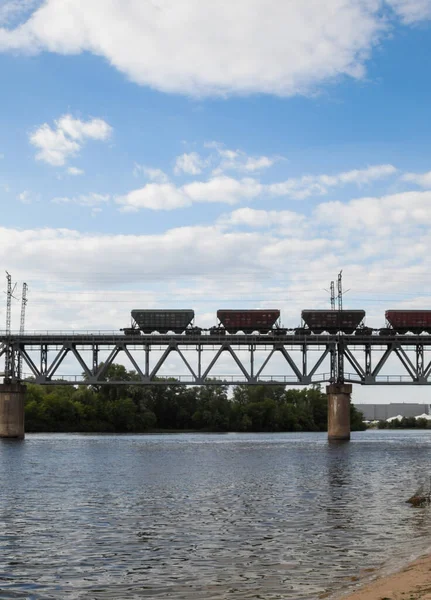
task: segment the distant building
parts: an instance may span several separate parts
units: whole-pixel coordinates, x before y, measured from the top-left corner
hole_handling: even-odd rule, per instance
[[[431,408],[430,404],[414,403],[400,403],[378,404],[359,404],[353,403],[358,411],[362,412],[366,421],[384,420],[397,415],[401,415],[404,417],[414,417],[424,413],[427,414],[431,414]]]

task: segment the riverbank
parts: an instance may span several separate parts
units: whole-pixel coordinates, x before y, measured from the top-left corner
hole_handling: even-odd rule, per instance
[[[431,600],[431,554],[420,558],[408,565],[398,572],[379,578],[354,592],[346,596],[342,596],[341,600]]]

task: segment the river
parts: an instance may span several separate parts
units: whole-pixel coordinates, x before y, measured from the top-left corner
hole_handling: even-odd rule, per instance
[[[28,434],[24,441],[0,441],[0,599],[91,599],[252,600],[314,600],[327,593],[333,594],[370,574],[372,568],[392,569],[431,547],[431,522],[428,508],[415,509],[405,502],[421,484],[430,485],[431,431],[370,431],[353,433],[351,443],[328,444],[325,433],[251,434],[102,435],[58,434]]]

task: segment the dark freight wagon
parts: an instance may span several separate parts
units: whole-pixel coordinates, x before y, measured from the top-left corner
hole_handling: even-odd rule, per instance
[[[183,333],[190,325],[194,319],[194,310],[188,309],[179,310],[149,309],[136,309],[131,312],[132,317],[141,331],[145,334],[149,334],[156,332],[163,334],[170,332],[178,334]]]
[[[302,310],[302,318],[310,333],[319,334],[325,332],[329,334],[335,334],[339,332],[350,334],[354,333],[362,322],[365,316],[365,310]],[[308,330],[302,330],[304,333]]]
[[[423,332],[431,333],[431,310],[387,310],[385,313],[386,320],[393,331],[400,334],[404,334],[409,332],[415,334],[420,334]]]
[[[257,332],[265,334],[271,331],[276,323],[280,316],[280,311],[275,309],[255,310],[230,310],[222,309],[217,311],[217,317],[223,327],[228,333],[233,334],[241,331],[246,334]]]

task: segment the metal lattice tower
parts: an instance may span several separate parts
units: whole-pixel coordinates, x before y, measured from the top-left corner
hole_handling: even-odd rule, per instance
[[[331,281],[330,286],[330,296],[331,306],[331,310],[335,310],[335,285],[334,281]]]
[[[10,338],[11,332],[11,307],[13,294],[15,287],[15,285],[12,289],[12,278],[10,274],[6,270],[7,284],[7,289],[6,296],[7,294],[6,317],[6,336]],[[10,349],[7,349],[5,356],[5,362],[4,379],[6,382],[10,380],[12,373],[12,353]]]
[[[342,272],[341,270],[338,276],[337,288],[338,294],[338,310],[341,311],[343,310],[343,297],[342,278]]]
[[[22,296],[21,310],[20,321],[20,335],[24,335],[25,325],[25,314],[27,302],[27,295],[28,287],[26,283],[23,283]],[[18,364],[18,379],[20,380],[22,377],[22,357],[20,353]]]
[[[10,337],[11,327],[11,311],[12,289],[12,279],[10,274],[6,271],[7,283],[7,293],[6,291],[7,296],[6,317],[6,335]]]

